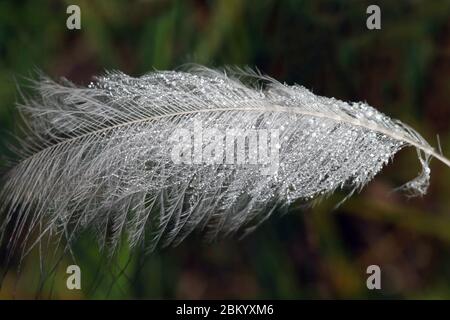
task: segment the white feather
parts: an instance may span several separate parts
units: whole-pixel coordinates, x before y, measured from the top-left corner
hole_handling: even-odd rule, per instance
[[[430,157],[435,157],[450,166],[450,161],[438,153],[415,131],[399,121],[393,120],[364,103],[347,103],[331,98],[317,96],[301,86],[288,86],[249,70],[221,72],[197,66],[188,71],[170,71],[154,72],[135,79],[117,71],[108,73],[86,88],[76,86],[67,81],[57,83],[44,77],[35,82],[36,95],[25,99],[20,108],[28,122],[28,136],[21,141],[19,160],[8,172],[0,196],[1,210],[5,212],[1,232],[10,227],[13,236],[7,240],[12,248],[20,241],[25,243],[37,229],[39,237],[30,243],[37,243],[42,236],[50,234],[63,236],[71,239],[85,229],[93,230],[98,236],[101,245],[114,249],[123,234],[127,234],[131,247],[144,243],[149,251],[160,245],[177,244],[196,228],[203,228],[208,238],[250,230],[270,216],[274,209],[300,199],[308,201],[343,187],[351,192],[360,189],[373,178],[398,150],[406,146],[417,148],[422,171],[418,177],[404,186],[415,194],[425,194],[429,182],[430,172],[428,165]],[[174,164],[170,156],[170,135],[179,128],[189,129],[197,122],[219,129],[280,129],[279,167],[276,175],[262,175],[258,166]],[[253,84],[245,85],[240,78],[254,79]]]

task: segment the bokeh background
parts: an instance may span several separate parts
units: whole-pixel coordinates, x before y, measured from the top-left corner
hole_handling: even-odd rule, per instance
[[[79,84],[88,84],[93,76],[107,69],[118,69],[135,76],[155,69],[172,69],[190,61],[213,67],[231,65],[255,67],[283,82],[302,84],[317,94],[353,101],[365,101],[392,117],[398,118],[414,127],[435,145],[439,134],[443,152],[450,154],[450,0],[401,0],[397,1],[329,0],[269,0],[105,1],[22,1],[0,1],[0,152],[4,153],[9,131],[13,131],[18,119],[13,107],[18,99],[16,82],[38,68],[55,78],[65,77]],[[69,291],[65,285],[65,268],[74,262],[70,256],[64,257],[53,272],[42,274],[38,254],[30,254],[19,270],[0,264],[3,276],[0,299],[40,297],[58,299],[139,298],[251,298],[300,299],[323,298],[403,298],[450,299],[450,168],[432,160],[432,184],[426,197],[412,199],[391,190],[417,175],[419,167],[413,150],[404,150],[359,194],[355,195],[337,209],[332,210],[345,193],[336,195],[309,209],[294,204],[288,214],[275,216],[242,241],[231,238],[207,245],[194,235],[178,247],[164,249],[146,256],[141,252],[129,252],[124,244],[113,260],[106,263],[91,235],[84,234],[73,248],[76,262],[82,269],[82,291]],[[382,291],[366,289],[366,268],[373,263],[382,268]],[[371,31],[366,28],[366,7],[375,3],[381,7],[382,29]],[[68,30],[66,9],[72,3],[81,7],[81,30]]]

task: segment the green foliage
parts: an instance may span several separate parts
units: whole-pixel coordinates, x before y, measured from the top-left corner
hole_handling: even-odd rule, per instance
[[[189,61],[219,67],[223,65],[256,66],[263,72],[283,81],[299,83],[319,94],[346,100],[364,100],[389,115],[411,124],[426,137],[432,139],[439,133],[444,152],[450,150],[450,31],[450,1],[384,1],[382,5],[382,30],[370,31],[366,28],[366,8],[372,1],[323,0],[319,1],[231,0],[203,1],[141,1],[1,1],[0,7],[0,153],[6,152],[4,145],[9,139],[5,132],[11,131],[18,120],[10,110],[18,99],[15,78],[19,82],[36,67],[55,77],[63,76],[80,83],[88,83],[93,75],[108,69],[119,69],[132,75],[140,75],[152,69],[171,69]],[[275,217],[244,240],[227,239],[207,246],[193,238],[174,249],[165,249],[148,256],[138,250],[130,252],[124,242],[111,263],[105,263],[107,253],[101,253],[90,235],[83,235],[73,249],[76,263],[82,268],[83,292],[72,292],[65,289],[65,267],[75,261],[69,256],[63,258],[50,280],[38,291],[42,297],[75,299],[84,298],[450,298],[450,197],[450,170],[435,162],[432,168],[432,184],[429,194],[422,199],[408,199],[389,190],[415,175],[418,166],[409,162],[416,157],[404,152],[361,194],[356,195],[334,212],[333,207],[340,199],[333,197],[310,209],[293,207],[288,215]],[[19,276],[12,270],[6,276],[0,297],[31,297],[39,283],[39,256],[35,252],[26,259]],[[382,292],[371,292],[365,287],[366,266],[377,263],[383,270]],[[65,29],[66,5],[74,3],[81,7],[82,27],[81,31]]]

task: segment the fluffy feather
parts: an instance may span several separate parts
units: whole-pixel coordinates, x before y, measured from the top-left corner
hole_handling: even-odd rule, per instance
[[[196,66],[188,71],[156,71],[135,79],[117,71],[108,73],[86,87],[78,87],[65,80],[59,83],[42,76],[34,85],[35,95],[25,99],[20,109],[27,120],[28,134],[21,142],[18,162],[6,173],[0,197],[1,210],[4,214],[1,232],[11,230],[12,237],[7,239],[11,248],[20,242],[22,246],[31,246],[45,235],[65,237],[70,243],[83,229],[91,229],[97,234],[100,244],[113,250],[125,233],[131,246],[144,243],[149,251],[160,245],[177,244],[196,228],[202,228],[208,238],[250,230],[270,216],[274,209],[300,199],[308,201],[344,187],[352,192],[361,188],[373,178],[398,150],[406,146],[416,147],[422,171],[418,177],[404,186],[414,194],[425,194],[430,178],[429,159],[434,156],[449,165],[449,161],[439,154],[415,131],[399,121],[393,120],[364,103],[350,103],[315,95],[299,85],[289,86],[248,70],[222,72]],[[194,123],[201,123],[204,128],[231,129],[278,129],[280,135],[279,166],[276,174],[263,175],[258,166],[246,166],[218,164],[176,164],[172,161],[170,135],[181,128],[191,130]],[[243,84],[242,79],[253,79],[252,84]],[[30,238],[37,230],[38,238]]]

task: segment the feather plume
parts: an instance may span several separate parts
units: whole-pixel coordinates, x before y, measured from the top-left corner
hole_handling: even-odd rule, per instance
[[[249,231],[270,216],[276,208],[284,207],[297,200],[310,201],[344,187],[352,193],[364,187],[401,148],[408,146],[416,148],[422,170],[418,177],[402,186],[414,195],[425,195],[430,179],[429,159],[434,156],[449,166],[450,161],[438,153],[414,130],[401,122],[390,118],[364,103],[349,103],[316,95],[299,85],[289,86],[250,70],[217,71],[201,67],[194,67],[186,71],[156,71],[137,78],[118,72],[109,72],[97,78],[87,87],[78,87],[66,80],[56,82],[44,76],[33,82],[35,95],[24,98],[20,110],[26,120],[27,134],[20,142],[17,161],[6,173],[0,197],[0,212],[4,212],[1,233],[8,229],[12,235],[6,240],[12,249],[18,244],[32,246],[44,236],[64,237],[69,243],[83,230],[92,230],[98,237],[101,247],[115,248],[123,235],[127,236],[131,247],[143,244],[150,252],[157,246],[176,245],[195,229],[202,229],[208,238]],[[267,132],[257,139],[265,138],[277,156],[269,159],[278,162],[270,175],[260,169],[270,163],[237,164],[232,161],[195,162],[193,154],[184,148],[180,155],[185,161],[173,161],[173,132],[194,132],[196,125],[221,132]],[[216,139],[197,141],[188,135],[180,138],[186,147],[217,150],[226,143],[223,135]],[[250,144],[247,140],[243,145],[246,158],[251,158]],[[278,136],[271,136],[270,132],[277,132]]]

